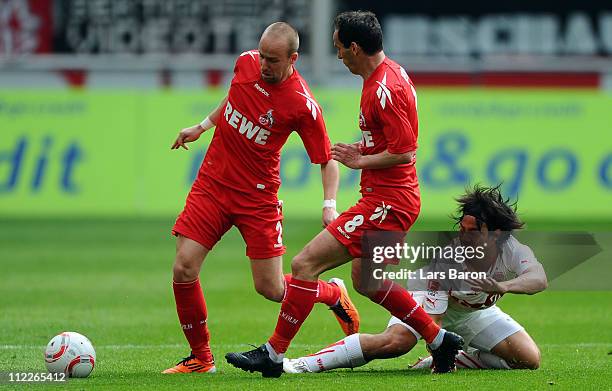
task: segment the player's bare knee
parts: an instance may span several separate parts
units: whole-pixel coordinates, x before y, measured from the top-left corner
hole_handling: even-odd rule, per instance
[[[291,267],[293,276],[299,279],[310,279],[318,277],[318,273],[312,259],[308,255],[307,247],[292,259]]]
[[[541,358],[541,354],[536,345],[526,350],[519,355],[519,359],[518,361],[521,368],[534,370],[540,368]]]
[[[283,298],[284,294],[284,287],[279,287],[272,284],[266,283],[264,284],[256,284],[255,287],[256,291],[265,298],[271,301],[277,302],[281,302]]]
[[[192,274],[188,268],[186,268],[183,264],[175,263],[173,266],[173,280],[176,282],[186,282],[193,281],[197,276],[196,274],[196,277],[192,278]]]
[[[515,352],[511,360],[508,361],[508,365],[514,369],[529,369],[534,370],[539,368],[541,363],[541,354],[537,346],[530,346],[526,348],[523,348]]]
[[[199,268],[197,267],[197,263],[190,259],[184,254],[179,251],[176,255],[175,261],[173,267],[173,275],[174,281],[181,282],[185,282],[192,281],[198,278],[199,272]]]

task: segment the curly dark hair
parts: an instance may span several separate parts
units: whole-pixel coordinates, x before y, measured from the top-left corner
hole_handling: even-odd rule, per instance
[[[470,188],[466,188],[465,194],[455,199],[458,203],[457,214],[453,215],[453,219],[456,221],[455,225],[459,224],[464,215],[470,215],[476,218],[479,231],[483,223],[487,225],[488,230],[493,231],[498,229],[504,233],[503,238],[506,239],[513,230],[519,229],[523,228],[524,224],[519,218],[517,214],[517,201],[511,202],[509,198],[505,199],[502,195],[500,190],[501,184],[493,187],[488,187],[477,184]]]
[[[383,36],[381,26],[374,13],[367,11],[346,11],[337,15],[334,21],[334,27],[338,32],[338,39],[346,49],[350,46],[352,41],[357,43],[367,55],[373,55],[379,52],[383,49]]]

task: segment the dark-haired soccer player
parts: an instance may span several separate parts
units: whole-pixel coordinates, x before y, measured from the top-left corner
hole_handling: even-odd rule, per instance
[[[323,222],[325,226],[336,218],[335,199],[338,183],[338,164],[331,159],[331,147],[320,108],[303,78],[294,67],[298,57],[299,38],[296,30],[287,23],[278,22],[269,26],[262,35],[258,49],[242,53],[236,62],[232,81],[227,95],[213,112],[200,124],[181,130],[171,149],[187,148],[185,144],[197,140],[204,131],[216,126],[215,133],[193,186],[187,198],[185,207],[173,228],[173,234],[177,236],[176,255],[173,271],[173,289],[180,324],[191,348],[191,355],[163,373],[215,372],[215,366],[209,343],[210,338],[207,326],[207,310],[199,279],[200,268],[209,251],[232,226],[237,226],[246,244],[246,255],[251,259],[251,268],[256,291],[268,299],[279,302],[284,298],[287,278],[282,275],[282,255],[286,251],[282,239],[282,204],[276,196],[280,183],[280,150],[293,130],[301,137],[312,163],[320,164],[323,184]],[[346,335],[357,332],[359,327],[358,313],[350,301],[342,280],[333,279],[329,282],[317,281],[313,290],[316,294],[316,301],[327,304],[337,317]]]
[[[231,353],[226,355],[227,362],[247,371],[260,371],[266,377],[279,377],[282,372],[282,359],[290,343],[311,311],[316,300],[317,279],[320,273],[353,260],[353,285],[357,290],[385,308],[394,316],[413,328],[426,340],[434,358],[434,372],[448,372],[455,369],[455,356],[463,342],[461,337],[440,328],[403,287],[390,280],[383,280],[381,285],[373,288],[362,286],[362,238],[366,231],[407,231],[415,221],[420,210],[420,195],[415,166],[418,129],[416,92],[410,78],[402,67],[385,56],[382,45],[382,30],[373,12],[343,12],[335,18],[334,45],[337,49],[338,56],[352,73],[363,77],[363,84],[358,125],[362,132],[361,144],[336,144],[332,149],[332,157],[352,169],[361,169],[361,199],[312,240],[292,261],[292,275],[274,333],[266,344],[257,349],[242,353]],[[349,350],[359,350],[359,338],[350,336],[343,341]]]
[[[457,368],[488,369],[535,369],[539,367],[541,356],[537,345],[522,326],[496,306],[497,300],[505,293],[534,294],[547,288],[547,281],[545,271],[529,247],[521,243],[512,235],[512,231],[522,228],[523,224],[516,214],[516,207],[502,198],[498,187],[490,188],[476,186],[458,199],[458,219],[461,245],[484,246],[484,259],[467,261],[462,270],[467,271],[486,271],[488,279],[474,281],[472,290],[437,290],[442,286],[439,281],[430,280],[421,286],[410,281],[413,296],[431,316],[448,330],[461,335],[470,349],[460,351],[456,358]],[[284,372],[289,373],[301,373],[320,372],[338,368],[352,368],[360,366],[372,360],[398,357],[408,352],[416,345],[419,335],[415,330],[392,316],[385,331],[379,334],[357,334],[354,338],[359,338],[359,349],[350,350],[341,340],[312,355],[284,360]],[[418,361],[412,368],[428,368],[433,364],[431,356]],[[426,272],[430,269],[441,270],[431,266]]]

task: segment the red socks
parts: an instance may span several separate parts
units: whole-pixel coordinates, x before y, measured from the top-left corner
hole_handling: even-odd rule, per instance
[[[340,296],[340,289],[337,285],[328,283],[328,282],[322,280],[318,280],[318,295],[315,301],[317,303],[323,303],[329,306],[333,306],[337,304],[339,300]],[[285,281],[286,287],[287,287],[292,277],[292,274],[284,274]],[[287,291],[285,289],[285,297]]]
[[[268,341],[275,351],[279,354],[285,353],[291,341],[297,333],[301,325],[311,312],[314,305],[317,300],[317,294],[319,285],[319,281],[307,281],[301,280],[291,277],[287,283],[286,296],[282,303],[280,313],[274,333]]]
[[[207,311],[205,302],[199,279],[194,281],[185,283],[173,282],[173,288],[176,304],[177,311],[181,326],[191,348],[192,352],[198,359],[208,362],[212,362],[213,358],[209,344],[210,337],[207,325]]]
[[[338,302],[340,295],[340,287],[320,280],[315,282],[294,280],[289,273],[285,278],[287,287],[285,299],[282,304],[278,325],[274,334],[270,341],[272,345],[279,354],[285,352],[291,340],[297,332],[303,321],[311,311],[315,302],[320,302],[331,306]],[[176,304],[177,312],[182,329],[194,355],[202,361],[211,362],[213,358],[209,344],[210,336],[207,326],[207,310],[199,279],[185,283],[173,282],[173,288]]]
[[[340,288],[335,284],[331,284],[327,282],[322,280],[318,280],[318,292],[317,303],[323,303],[329,306],[333,306],[337,304],[340,298]]]
[[[410,293],[404,288],[390,280],[384,280],[381,287],[371,299],[373,301],[387,309],[393,315],[412,327],[424,338],[427,343],[431,343],[438,333],[440,328],[420,306],[415,301]]]

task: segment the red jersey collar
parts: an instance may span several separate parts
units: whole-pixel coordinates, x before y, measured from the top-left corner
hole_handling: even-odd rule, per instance
[[[384,65],[388,64],[388,58],[385,56],[383,60],[375,69],[369,77],[364,81],[364,85],[369,82],[369,81],[374,79],[377,74],[381,72],[381,71],[384,67]]]

